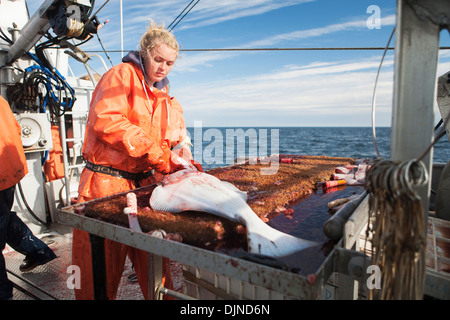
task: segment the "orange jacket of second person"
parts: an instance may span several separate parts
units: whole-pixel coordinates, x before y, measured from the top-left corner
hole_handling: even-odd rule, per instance
[[[182,108],[175,98],[171,97],[167,94],[167,86],[161,90],[154,88],[150,89],[144,80],[144,76],[140,66],[130,62],[124,62],[106,72],[94,91],[90,108],[83,148],[83,155],[87,161],[125,171],[135,173],[149,171],[163,153],[160,145],[165,144],[172,148],[186,138],[186,129],[184,121]],[[134,181],[114,177],[84,169],[81,176],[79,190],[79,195],[85,198],[97,198],[120,192],[127,191],[134,188]]]
[[[0,171],[0,191],[11,187],[15,185],[28,173],[28,169],[21,139],[21,127],[14,116],[8,103],[4,98],[0,96],[0,126],[2,131],[0,139],[0,163],[2,167]]]

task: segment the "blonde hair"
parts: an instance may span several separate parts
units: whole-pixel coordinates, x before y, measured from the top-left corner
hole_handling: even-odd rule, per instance
[[[157,25],[154,21],[150,21],[150,25],[147,30],[143,35],[140,42],[141,53],[146,57],[147,53],[162,43],[177,51],[178,54],[179,46],[174,35],[163,26],[165,25]]]

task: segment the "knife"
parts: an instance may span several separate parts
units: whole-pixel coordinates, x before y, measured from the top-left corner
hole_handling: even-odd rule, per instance
[[[126,195],[127,201],[127,206],[123,211],[128,217],[129,225],[130,229],[134,230],[135,231],[142,232],[137,216],[137,198],[135,193],[131,192]]]

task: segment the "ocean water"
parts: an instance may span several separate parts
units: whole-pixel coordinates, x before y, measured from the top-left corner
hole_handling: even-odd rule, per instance
[[[205,170],[233,164],[236,159],[241,159],[245,157],[255,157],[273,154],[286,154],[326,156],[361,158],[376,158],[376,152],[374,147],[371,127],[284,127],[276,128],[272,127],[250,128],[228,128],[190,127],[188,131],[192,140],[194,159],[200,162]],[[381,157],[389,160],[390,148],[390,127],[378,127],[376,131],[376,141]],[[434,147],[433,156],[433,162],[447,163],[450,159],[450,143],[447,136],[443,136]]]

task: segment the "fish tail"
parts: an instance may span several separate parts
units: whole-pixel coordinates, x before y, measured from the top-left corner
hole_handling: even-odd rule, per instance
[[[316,243],[292,236],[274,229],[267,225],[263,228],[259,227],[257,232],[248,231],[248,248],[249,252],[273,257],[279,257],[289,255],[295,252],[297,252],[309,247],[316,245]]]

